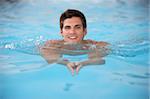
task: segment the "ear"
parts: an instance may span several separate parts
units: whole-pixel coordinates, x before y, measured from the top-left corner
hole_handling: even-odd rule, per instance
[[[60,30],[60,33],[63,38],[63,32],[64,31]]]
[[[60,34],[64,33],[63,32],[61,28],[60,30]]]

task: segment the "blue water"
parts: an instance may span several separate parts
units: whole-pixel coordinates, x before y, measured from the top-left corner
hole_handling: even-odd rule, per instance
[[[149,18],[148,14],[149,4],[149,0],[91,0],[87,1],[73,0],[61,0],[57,1],[53,0],[1,0],[0,3],[0,99],[61,99],[59,98],[68,99],[137,99],[149,99],[149,80],[150,76],[149,69],[149,50],[150,46],[148,30],[149,26]],[[85,39],[90,39],[109,42],[111,45],[112,52],[107,56],[105,58],[106,63],[103,65],[93,65],[82,68],[78,75],[72,76],[68,69],[65,66],[57,64],[48,64],[39,54],[37,46],[49,39],[61,39],[61,36],[59,32],[59,17],[62,12],[69,8],[75,8],[80,10],[86,15],[88,26],[88,33]],[[82,59],[85,57],[79,57]]]

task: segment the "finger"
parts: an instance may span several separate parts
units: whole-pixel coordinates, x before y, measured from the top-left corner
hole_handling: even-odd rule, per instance
[[[69,69],[72,75],[74,75],[74,69],[71,68],[73,67],[69,67]]]
[[[77,67],[76,70],[76,74],[78,74],[80,69],[80,67]]]
[[[80,67],[80,66],[79,62],[75,62],[76,70],[76,74],[78,74]]]
[[[82,66],[80,64],[76,69],[76,74],[78,74]]]
[[[68,64],[68,66],[67,66],[70,71],[73,76],[74,74],[74,70],[72,66],[72,64]]]
[[[74,70],[72,68],[71,73],[73,77],[74,75]]]

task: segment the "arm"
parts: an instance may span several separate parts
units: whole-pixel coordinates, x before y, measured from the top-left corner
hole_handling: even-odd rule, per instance
[[[83,66],[90,65],[98,65],[106,63],[104,62],[106,61],[101,58],[109,54],[107,53],[109,52],[107,48],[105,47],[109,45],[108,43],[104,42],[95,42],[95,48],[93,48],[91,52],[88,53],[88,57],[89,59],[85,61],[81,62],[80,62]]]
[[[61,53],[60,55],[57,51],[47,48],[43,47],[41,48],[40,49],[40,53],[43,58],[50,64],[57,62],[57,59],[58,61],[61,57]]]
[[[61,52],[60,48],[57,48],[60,46],[55,46],[54,42],[55,43],[57,42],[55,41],[51,42],[53,41],[49,41],[45,43],[44,47],[41,47],[40,50],[41,55],[49,64],[56,63],[67,66],[67,67],[71,72],[73,76],[74,72],[74,65],[75,67],[74,63],[70,62],[68,61],[70,60],[60,58],[62,57],[62,54],[59,52]]]
[[[58,43],[62,41],[59,40],[50,40],[46,41],[47,42],[43,45],[45,46],[40,47],[40,53],[43,58],[50,64],[54,63],[58,63],[61,64],[66,65],[68,61],[64,60],[61,59],[62,55],[62,53],[61,55],[59,48],[60,50],[59,46],[56,45],[60,44]]]
[[[96,42],[95,45],[96,45],[95,48],[92,48],[92,51],[88,53],[88,57],[89,55],[88,60],[82,61],[83,62],[79,62],[75,63],[77,64],[76,72],[78,73],[81,68],[85,66],[92,65],[98,65],[105,64],[105,59],[104,61],[103,57],[109,54],[109,48],[108,50],[106,46],[110,45],[109,44],[105,42]]]
[[[95,51],[89,53],[88,56],[88,60],[86,60],[79,63],[83,66],[94,65],[100,65],[105,63],[105,60],[103,60],[100,52],[96,49]]]
[[[98,65],[105,64],[105,60],[101,58],[96,58],[92,59],[89,59],[85,61],[80,62],[80,63],[82,66],[82,67],[90,65]]]
[[[64,65],[67,65],[69,62],[70,61],[66,59],[62,59],[62,54],[60,54],[58,50],[55,50],[50,48],[46,48],[42,47],[44,48],[40,48],[40,51],[41,55],[49,64],[56,63]]]
[[[91,65],[98,65],[105,64],[105,60],[103,59],[101,58],[103,57],[90,57],[92,55],[93,56],[93,54],[89,54],[89,58],[89,59],[81,62],[77,62],[75,63],[76,67],[76,69],[75,67],[76,71],[77,75],[78,73],[82,67],[88,66]]]

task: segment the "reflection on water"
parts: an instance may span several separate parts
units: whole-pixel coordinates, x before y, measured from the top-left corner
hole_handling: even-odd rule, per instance
[[[99,48],[99,50],[104,51],[102,50],[109,49],[110,52],[108,53],[111,55],[113,55],[125,57],[134,57],[140,54],[148,53],[149,51],[150,46],[150,42],[148,41],[143,41],[135,43],[129,42],[131,43],[124,42],[117,44],[119,43],[115,44],[111,44],[105,48]],[[0,41],[0,48],[3,49],[8,49],[22,52],[28,54],[37,55],[41,54],[39,52],[39,47],[43,46],[43,45],[45,41],[42,36],[41,36],[34,39],[32,38],[18,42],[8,42],[7,40],[3,41]],[[69,44],[64,45],[69,48],[75,48],[76,50],[63,49],[70,52],[70,50],[73,54],[74,50],[76,52],[86,52],[89,50],[82,50],[81,48],[85,45],[77,44],[76,45],[72,44],[73,45]],[[90,45],[86,45],[86,46],[92,46],[90,47],[92,51],[92,47],[94,46]]]

